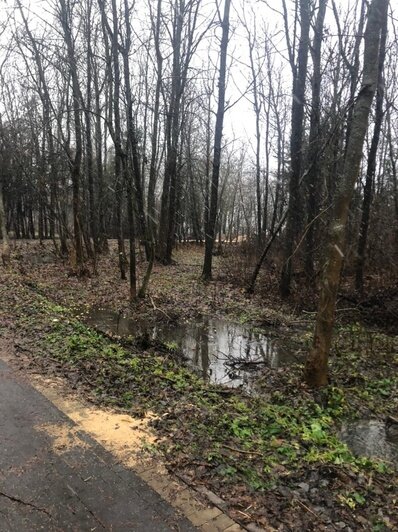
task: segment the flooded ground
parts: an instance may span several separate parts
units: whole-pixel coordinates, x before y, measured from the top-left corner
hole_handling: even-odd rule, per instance
[[[376,420],[360,420],[343,426],[340,435],[341,439],[347,444],[354,454],[361,456],[366,456],[372,458],[378,458],[396,464],[398,460],[398,422],[392,421],[383,422]]]
[[[259,372],[263,367],[274,368],[285,367],[304,360],[305,355],[287,339],[282,339],[274,335],[261,332],[247,326],[232,323],[219,318],[207,318],[194,323],[149,325],[108,309],[100,308],[92,308],[85,311],[80,317],[90,326],[107,333],[120,337],[134,337],[145,336],[150,340],[159,341],[181,353],[186,363],[207,381],[232,387],[243,387],[247,390],[252,390]],[[388,462],[396,463],[398,459],[398,422],[384,422],[376,420],[360,420],[342,426],[340,437],[356,455],[382,459]]]
[[[87,311],[82,317],[87,324],[105,332],[122,337],[145,335],[154,340],[161,341],[170,347],[178,349],[184,356],[188,365],[194,369],[206,380],[216,383],[235,387],[239,386],[250,387],[254,374],[264,366],[275,368],[287,366],[300,360],[300,353],[281,339],[252,330],[248,327],[214,318],[203,319],[199,322],[175,325],[165,324],[151,326],[110,310],[94,308]]]

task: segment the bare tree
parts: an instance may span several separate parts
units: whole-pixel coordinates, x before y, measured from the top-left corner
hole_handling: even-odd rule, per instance
[[[83,272],[83,257],[82,234],[81,209],[80,187],[82,158],[83,154],[83,150],[81,110],[81,102],[82,100],[79,81],[72,28],[72,12],[70,3],[66,0],[60,0],[58,15],[63,32],[64,37],[67,50],[68,63],[70,71],[72,87],[75,146],[74,150],[69,150],[68,156],[70,161],[72,185],[73,197],[73,215],[74,237],[74,244],[76,257],[75,264],[76,270],[79,275]]]
[[[292,273],[292,258],[297,237],[303,216],[300,195],[300,180],[302,172],[305,94],[309,46],[309,38],[311,15],[311,8],[309,0],[299,0],[300,16],[300,26],[301,30],[297,58],[298,64],[291,61],[291,66],[293,74],[293,89],[291,135],[290,147],[291,167],[291,173],[289,183],[289,205],[285,235],[284,256],[284,264],[282,270],[280,285],[281,296],[286,297],[290,294]],[[293,52],[290,52],[290,57],[293,57]]]
[[[0,229],[2,240],[2,251],[1,253],[3,265],[6,266],[10,263],[10,250],[9,239],[6,222],[6,213],[4,204],[3,187],[4,178],[4,174],[1,170],[0,176]],[[5,147],[4,138],[1,121],[0,124],[0,151],[1,161],[0,168],[3,170],[5,163],[4,159],[6,146]]]
[[[212,263],[218,207],[219,191],[219,182],[221,158],[222,145],[223,125],[225,110],[226,76],[227,68],[227,55],[229,38],[230,24],[229,20],[230,12],[231,0],[225,0],[223,18],[220,22],[222,27],[222,35],[220,47],[220,62],[218,92],[218,103],[216,119],[214,143],[213,166],[212,176],[210,190],[210,207],[209,214],[205,230],[205,253],[202,278],[209,281],[212,277]]]
[[[314,220],[317,215],[320,193],[321,183],[320,174],[321,170],[320,151],[322,143],[321,118],[321,83],[322,79],[321,66],[321,55],[323,36],[324,21],[326,12],[327,0],[319,0],[318,7],[318,12],[314,28],[314,38],[311,48],[311,52],[313,64],[311,109],[310,122],[308,161],[309,171],[306,179],[307,197],[307,219],[308,229],[306,235],[306,274],[309,279],[314,279],[314,259],[315,237],[315,227]]]
[[[379,64],[374,127],[373,134],[368,156],[367,167],[364,190],[364,194],[357,252],[357,258],[355,284],[357,290],[362,293],[364,286],[364,273],[368,235],[370,219],[370,212],[373,196],[375,172],[376,172],[377,153],[379,145],[381,131],[384,115],[383,105],[384,101],[384,78],[383,74],[386,51],[387,25],[387,16],[384,16],[384,26],[383,24],[379,56]]]
[[[372,0],[370,5],[365,35],[364,63],[361,87],[355,102],[345,158],[342,178],[338,186],[333,217],[330,229],[325,269],[321,287],[314,336],[313,344],[306,362],[305,371],[306,380],[309,385],[315,387],[321,387],[328,384],[328,359],[331,346],[337,294],[344,256],[345,242],[345,235],[350,203],[359,172],[364,141],[368,125],[368,120],[373,98],[377,87],[379,52],[382,31],[387,14],[388,0]]]

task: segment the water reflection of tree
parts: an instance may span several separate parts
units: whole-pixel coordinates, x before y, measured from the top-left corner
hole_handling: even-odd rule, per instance
[[[199,326],[195,328],[194,335],[193,334],[194,339],[193,362],[194,366],[200,369],[204,380],[209,380],[212,371],[210,367],[209,346],[209,328],[210,326],[209,319],[205,319]]]
[[[200,344],[201,360],[202,374],[204,379],[209,379],[212,370],[210,368],[209,345],[209,331],[210,323],[208,319],[206,319],[204,324],[200,329]]]
[[[222,353],[227,361],[232,362],[249,363],[258,363],[262,362],[269,367],[277,367],[279,364],[279,351],[271,340],[265,336],[255,331],[232,325],[226,326],[226,333],[228,349],[226,353]]]

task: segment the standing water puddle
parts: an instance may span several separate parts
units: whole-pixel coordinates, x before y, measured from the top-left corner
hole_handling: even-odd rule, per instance
[[[241,386],[250,387],[254,372],[264,366],[275,368],[287,366],[300,360],[294,349],[280,340],[252,330],[248,327],[230,323],[221,319],[206,319],[193,324],[175,325],[164,324],[149,327],[133,319],[107,309],[92,308],[83,317],[85,322],[101,331],[122,337],[142,335],[148,335],[150,339],[160,341],[171,347],[179,349],[187,359],[187,363],[205,379],[215,383],[236,387]]]
[[[121,337],[147,335],[149,339],[159,341],[182,352],[188,364],[206,380],[232,387],[242,386],[250,390],[257,372],[263,367],[275,368],[284,367],[303,360],[303,356],[288,342],[253,330],[245,326],[231,323],[221,319],[211,318],[194,323],[179,325],[161,324],[150,326],[108,309],[91,308],[80,316],[88,325],[106,333]],[[385,423],[375,420],[361,420],[342,426],[340,437],[356,455],[378,458],[389,462],[398,463],[398,423]]]
[[[360,456],[364,456],[381,459],[396,464],[398,460],[398,423],[394,422],[391,423],[374,420],[361,420],[343,426],[340,435],[341,439],[346,443],[353,453]]]

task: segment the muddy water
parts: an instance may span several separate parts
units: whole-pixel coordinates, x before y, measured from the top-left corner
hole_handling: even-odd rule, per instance
[[[372,458],[378,458],[396,464],[398,460],[398,423],[383,422],[376,420],[361,420],[343,426],[340,435],[341,439],[346,443],[354,454],[361,456],[366,456]]]
[[[280,340],[252,330],[245,326],[230,323],[221,319],[204,319],[196,323],[190,323],[176,326],[167,324],[148,327],[145,323],[140,323],[130,318],[106,309],[90,309],[83,317],[86,323],[100,330],[122,337],[142,335],[146,335],[151,339],[163,342],[178,349],[184,355],[189,366],[196,370],[205,380],[234,387],[239,386],[251,387],[251,383],[256,372],[265,366],[273,368],[282,367],[300,361],[300,357],[292,347]]]

